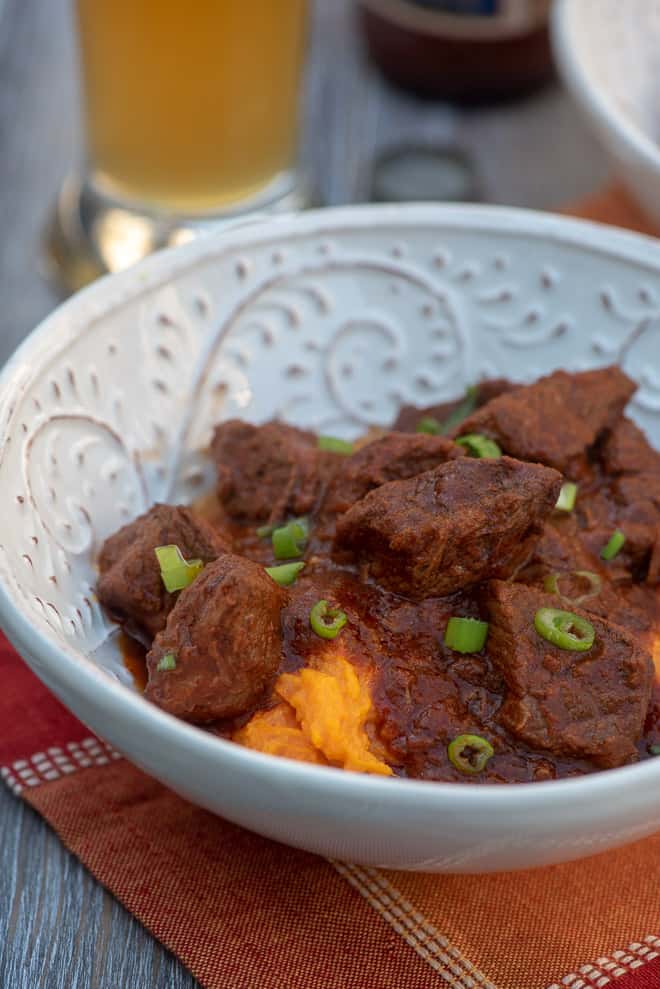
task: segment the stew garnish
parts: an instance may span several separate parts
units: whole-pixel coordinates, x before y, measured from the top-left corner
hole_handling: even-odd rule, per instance
[[[289,586],[294,583],[296,579],[305,566],[305,562],[293,562],[265,568],[265,572],[280,586]]]
[[[462,773],[471,774],[480,773],[485,767],[488,761],[494,754],[494,749],[488,740],[480,736],[471,734],[463,734],[456,737],[448,746],[448,754],[451,764]]]
[[[625,536],[623,532],[617,529],[610,538],[608,542],[601,551],[600,555],[603,560],[610,561],[615,558],[623,547],[625,542]]]
[[[564,650],[579,651],[588,651],[593,646],[595,639],[595,629],[589,621],[571,612],[549,608],[541,608],[536,613],[534,621],[535,628],[539,635],[554,645]]]
[[[454,650],[463,653],[475,653],[480,651],[485,644],[487,638],[489,626],[488,622],[471,618],[457,617],[451,617],[447,624],[444,639],[445,645]]]
[[[168,652],[158,661],[156,668],[158,672],[168,672],[173,671],[176,667],[176,657],[174,653]]]
[[[336,437],[322,435],[318,437],[318,449],[326,452],[330,452],[350,456],[354,450],[353,444],[349,442]]]
[[[347,617],[346,613],[338,608],[330,607],[326,600],[319,600],[312,608],[310,612],[310,624],[314,632],[322,638],[334,640],[347,623]]]
[[[467,434],[456,439],[456,443],[466,448],[470,456],[478,458],[495,459],[502,456],[502,450],[496,442],[481,434]]]
[[[155,547],[155,554],[157,558],[163,583],[167,591],[171,593],[187,588],[203,570],[204,564],[202,560],[198,559],[186,560],[176,544]]]
[[[571,482],[565,482],[562,486],[560,492],[555,508],[560,511],[571,512],[575,506],[578,490],[578,484]]]

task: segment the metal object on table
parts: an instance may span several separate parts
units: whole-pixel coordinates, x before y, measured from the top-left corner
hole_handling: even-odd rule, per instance
[[[456,146],[404,145],[384,152],[375,160],[371,173],[370,198],[377,202],[403,202],[408,201],[461,202],[478,201],[481,197],[475,165],[468,153]]]

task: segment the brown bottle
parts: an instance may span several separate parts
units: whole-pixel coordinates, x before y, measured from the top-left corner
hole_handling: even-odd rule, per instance
[[[389,80],[420,95],[465,103],[491,102],[526,95],[552,77],[553,67],[548,28],[550,0],[358,0],[359,17],[371,57]]]

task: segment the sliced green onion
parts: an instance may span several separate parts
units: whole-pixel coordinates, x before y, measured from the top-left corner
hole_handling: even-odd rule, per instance
[[[268,524],[257,528],[256,533],[257,537],[261,539],[269,538],[272,534],[276,526],[272,524]]]
[[[566,573],[560,573],[558,572],[547,575],[544,580],[544,588],[546,592],[556,594],[565,600],[578,605],[600,593],[602,582],[601,577],[597,574],[590,571],[577,570]],[[559,584],[560,578],[570,578],[577,577],[586,581],[590,584],[590,589],[581,595],[572,598],[562,593]]]
[[[456,737],[448,746],[448,755],[451,762],[458,771],[468,774],[477,774],[484,769],[488,761],[494,754],[493,746],[483,737],[470,734],[464,734]]]
[[[601,551],[600,555],[603,560],[608,561],[612,560],[621,550],[625,542],[625,536],[623,532],[617,529],[610,538],[608,542]]]
[[[444,639],[444,644],[453,650],[463,653],[471,653],[481,651],[486,641],[490,623],[471,618],[451,617],[447,624]]]
[[[424,433],[432,435],[439,435],[442,430],[442,425],[438,419],[430,416],[420,418],[416,426],[416,433]]]
[[[354,451],[353,444],[336,437],[319,435],[317,441],[318,445],[318,449],[329,452],[346,455],[351,455]]]
[[[548,608],[541,608],[536,612],[534,623],[537,633],[552,644],[564,650],[579,651],[587,651],[593,646],[595,638],[595,631],[593,625],[586,620],[571,612]]]
[[[467,434],[456,439],[456,443],[465,447],[468,451],[471,457],[493,459],[501,457],[502,451],[496,442],[481,434]]]
[[[314,632],[319,636],[326,639],[334,639],[347,623],[347,614],[338,608],[331,608],[326,600],[319,600],[312,608],[310,612],[310,624]]]
[[[265,571],[275,582],[281,586],[288,586],[294,583],[299,574],[305,567],[305,562],[296,562],[270,567],[266,567]]]
[[[477,404],[479,391],[478,386],[472,385],[466,389],[465,396],[446,418],[441,425],[440,431],[443,435],[449,433],[454,427],[458,425],[469,415],[475,410]]]
[[[173,671],[176,667],[176,655],[172,652],[164,654],[157,664],[156,669],[159,672],[166,672]]]
[[[655,756],[660,756],[660,744],[655,743],[648,746],[648,751],[650,755]]]
[[[276,559],[288,559],[301,555],[305,547],[309,532],[309,526],[306,518],[299,518],[292,521],[281,527],[275,528],[271,533],[273,552]]]
[[[162,581],[167,591],[171,593],[182,590],[189,586],[201,572],[204,566],[203,560],[198,559],[186,560],[176,544],[155,547],[155,552],[160,568]]]
[[[555,507],[559,511],[571,512],[575,506],[578,489],[578,485],[572,482],[566,482],[562,485]]]

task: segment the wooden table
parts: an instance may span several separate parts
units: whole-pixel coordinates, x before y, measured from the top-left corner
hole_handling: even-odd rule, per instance
[[[604,179],[606,167],[602,155],[565,95],[556,86],[523,103],[461,114],[447,107],[418,102],[387,87],[367,64],[352,26],[352,0],[317,0],[308,82],[304,158],[325,204],[360,201],[368,197],[370,165],[377,150],[402,143],[459,143],[474,156],[486,200],[523,206],[551,208],[589,192]],[[62,847],[42,820],[0,786],[0,986],[10,989],[136,989],[193,987],[196,982]],[[78,152],[75,57],[68,0],[0,0],[0,363],[58,300],[56,294],[40,275],[40,234],[58,184]]]

